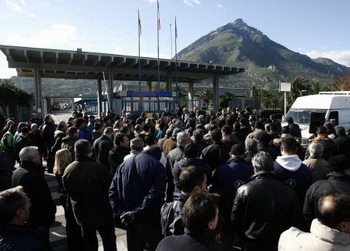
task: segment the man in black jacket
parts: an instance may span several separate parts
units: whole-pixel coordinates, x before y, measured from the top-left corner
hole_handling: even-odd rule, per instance
[[[110,169],[113,177],[119,165],[123,163],[124,159],[124,157],[130,153],[130,143],[129,139],[126,134],[118,133],[117,133],[114,138],[114,145],[112,149],[110,150],[109,155]]]
[[[310,224],[313,219],[316,218],[316,214],[315,209],[317,208],[317,204],[320,198],[327,193],[331,191],[337,191],[345,194],[350,196],[350,161],[346,156],[342,155],[339,155],[332,157],[327,161],[333,170],[333,172],[329,173],[326,180],[321,180],[317,182],[310,186],[306,193],[304,203],[303,211],[304,217]]]
[[[92,144],[92,149],[96,162],[103,164],[110,171],[109,154],[110,150],[112,149],[114,145],[113,140],[114,135],[114,131],[112,127],[106,127],[104,130],[103,135],[94,141],[93,146]]]
[[[28,221],[29,225],[36,227],[39,227],[49,229],[55,220],[56,206],[51,197],[51,193],[44,177],[44,173],[45,169],[41,164],[41,157],[38,151],[38,148],[34,146],[24,147],[19,153],[19,157],[21,162],[21,167],[14,171],[12,178],[12,186],[23,186],[25,192],[31,200],[30,217]]]
[[[173,251],[183,250],[190,251],[204,251],[209,250],[213,251],[220,250],[231,250],[226,248],[221,244],[216,241],[216,229],[218,222],[218,215],[219,211],[218,206],[218,196],[214,194],[210,194],[206,192],[201,192],[190,197],[186,202],[183,209],[183,218],[182,218],[185,228],[185,234],[177,236],[169,236],[163,239],[158,245],[157,250],[162,251],[162,250]]]
[[[265,152],[259,152],[253,157],[252,164],[254,168],[255,174],[248,179],[246,184],[239,187],[237,191],[232,210],[231,218],[233,229],[238,235],[242,250],[257,250],[261,251],[270,250],[277,250],[277,246],[280,234],[292,226],[301,222],[302,218],[302,214],[296,193],[289,187],[281,182],[273,172],[273,161],[270,155]]]

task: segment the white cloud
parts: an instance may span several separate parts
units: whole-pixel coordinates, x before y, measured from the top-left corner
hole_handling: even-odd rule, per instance
[[[200,0],[183,0],[184,3],[192,7],[194,7],[194,4],[200,5],[201,4]]]
[[[5,3],[6,6],[13,11],[18,12],[23,12],[23,6],[24,6],[22,2],[18,2],[11,0],[6,0]]]
[[[71,25],[65,24],[54,24],[54,25],[37,33],[32,33],[28,35],[18,34],[10,35],[7,39],[7,43],[13,45],[19,45],[31,47],[42,47],[51,48],[70,49],[74,49],[78,47],[82,47],[81,43],[78,39],[77,31],[75,27]]]
[[[312,58],[317,58],[319,57],[328,58],[336,62],[344,65],[348,67],[350,66],[350,50],[342,50],[334,51],[336,50],[330,51],[320,51],[312,50],[314,51],[305,52],[305,54]]]
[[[217,4],[217,8],[221,8],[225,10],[226,12],[226,7],[225,6],[221,4]]]
[[[4,79],[11,78],[13,76],[17,75],[16,70],[17,69],[9,68],[8,69],[8,65],[6,57],[3,53],[0,53],[0,79]]]
[[[33,19],[36,19],[37,18],[36,14],[32,13],[34,14],[30,14],[29,17]]]

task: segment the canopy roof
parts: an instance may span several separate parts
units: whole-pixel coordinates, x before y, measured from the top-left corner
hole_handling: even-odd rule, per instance
[[[76,51],[35,48],[0,45],[0,50],[6,55],[8,62],[9,68],[16,68],[19,77],[34,77],[34,66],[38,67],[42,78],[86,79],[101,79],[103,71],[106,75],[113,74],[113,80],[118,80],[139,81],[139,58],[136,56],[130,56],[91,52],[86,52],[79,49]],[[197,82],[204,79],[211,78],[216,75],[220,77],[237,73],[244,72],[244,68],[239,68],[221,65],[196,63],[192,62],[178,61],[178,65],[177,69],[179,82]],[[140,60],[141,81],[158,81],[158,62],[157,58],[151,58],[141,57]],[[175,78],[176,65],[175,60],[167,59],[160,59],[160,81],[169,81],[169,77],[174,82]]]

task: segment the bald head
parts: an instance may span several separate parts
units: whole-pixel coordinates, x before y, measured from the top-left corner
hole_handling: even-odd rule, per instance
[[[317,212],[317,217],[321,223],[331,228],[338,229],[336,230],[342,231],[342,226],[341,226],[343,222],[350,222],[350,197],[344,194],[336,192],[331,193],[327,194],[320,199],[318,203]],[[348,227],[350,228],[350,224]]]

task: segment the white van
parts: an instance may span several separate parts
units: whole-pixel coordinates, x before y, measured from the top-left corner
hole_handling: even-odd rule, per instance
[[[350,128],[350,92],[345,92],[321,92],[317,95],[304,96],[297,98],[287,113],[286,117],[292,117],[295,123],[299,125],[302,133],[302,145],[307,145],[308,139],[315,133],[318,126],[323,125],[325,121],[330,121],[335,127],[342,126],[347,130]],[[281,124],[286,126],[286,123]]]

